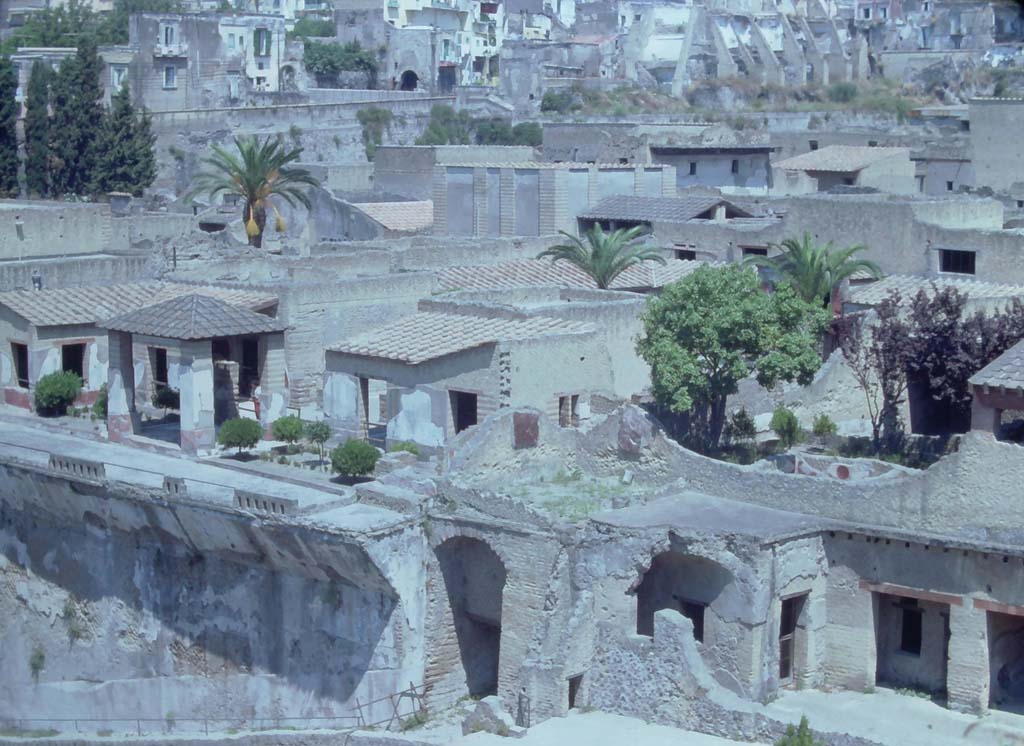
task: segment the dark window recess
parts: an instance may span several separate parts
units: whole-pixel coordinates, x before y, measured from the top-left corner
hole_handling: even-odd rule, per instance
[[[224,338],[217,338],[212,341],[212,356],[214,360],[226,360],[230,359],[230,345],[228,339]]]
[[[1016,207],[1019,208],[1024,208],[1024,200],[1016,200]]]
[[[844,185],[849,186],[853,186],[855,182],[854,178],[850,177],[844,177],[843,180]]]
[[[952,181],[946,181],[946,190],[949,191],[953,191],[954,189],[954,182]]]
[[[259,340],[255,338],[243,338],[241,348],[241,361],[239,369],[239,395],[243,397],[250,397],[259,382]]]
[[[579,424],[578,405],[579,395],[559,396],[559,425],[562,427],[577,427]]]
[[[449,391],[455,433],[459,433],[468,428],[477,424],[478,398],[476,394],[458,391]]]
[[[922,646],[922,632],[923,610],[919,608],[916,599],[904,599],[899,604],[902,608],[902,617],[900,647],[900,651],[914,655],[920,655]]]
[[[940,250],[940,272],[967,274],[975,275],[976,267],[976,255],[974,251],[946,250]]]
[[[742,253],[744,257],[751,256],[768,256],[768,251],[766,247],[742,247]]]
[[[66,372],[71,372],[76,373],[84,382],[85,378],[84,362],[86,345],[83,343],[69,344],[62,346],[62,370]]]
[[[689,175],[693,176],[697,174],[697,163],[692,160],[689,164]]]
[[[15,368],[16,377],[18,386],[22,388],[29,388],[29,382],[28,349],[27,345],[18,343],[12,343],[11,345]]]
[[[577,708],[577,700],[579,692],[583,679],[583,674],[569,678],[568,685],[568,705],[570,710]]]
[[[675,249],[675,257],[680,260],[695,261],[697,257],[695,250],[683,249]]]
[[[874,140],[869,140],[868,142],[868,146],[871,147],[877,147],[878,145],[878,141]]]
[[[819,142],[816,140],[810,140],[809,143],[809,147],[811,151],[816,151],[819,147]]]
[[[167,386],[169,381],[168,376],[167,349],[161,348],[152,348],[153,356],[152,360],[154,385],[163,386]]]
[[[739,174],[739,160],[733,159],[731,163],[731,174]]]
[[[698,642],[703,642],[704,636],[704,620],[706,605],[702,603],[681,599],[677,597],[680,612],[692,622],[694,631],[694,639]]]

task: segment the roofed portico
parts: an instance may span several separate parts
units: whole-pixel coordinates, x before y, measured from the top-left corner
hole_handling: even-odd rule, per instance
[[[150,349],[161,350],[161,373],[167,378],[153,384],[169,386],[174,378],[180,398],[179,442],[182,450],[193,453],[214,447],[218,422],[238,414],[234,404],[244,388],[259,392],[259,418],[266,429],[284,411],[287,392],[284,358],[284,325],[275,319],[210,297],[194,294],[176,298],[127,313],[109,320],[100,326],[108,330],[109,367],[108,384],[108,435],[113,440],[123,440],[142,429],[136,400],[140,384],[136,374],[146,366],[137,366],[132,350],[134,343],[142,339]],[[250,373],[243,382],[237,362],[215,360],[215,349],[251,349],[249,361],[243,356],[242,365],[259,371],[254,379]]]

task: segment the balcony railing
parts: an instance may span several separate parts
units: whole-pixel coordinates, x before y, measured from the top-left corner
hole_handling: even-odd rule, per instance
[[[158,44],[154,46],[153,57],[165,57],[169,58],[184,57],[188,56],[188,47],[187,43],[179,42],[175,42],[170,44]]]

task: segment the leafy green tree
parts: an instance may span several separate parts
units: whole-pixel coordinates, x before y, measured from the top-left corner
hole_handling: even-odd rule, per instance
[[[498,119],[473,119],[471,125],[475,132],[474,138],[477,144],[541,146],[542,142],[542,128],[540,124],[535,122],[523,122],[513,126],[510,120]]]
[[[25,170],[27,189],[31,196],[45,197],[51,195],[50,174],[50,119],[49,112],[51,68],[38,60],[33,63],[27,88],[26,112],[24,121],[25,141]]]
[[[15,99],[18,82],[14,67],[9,58],[5,57],[0,60],[0,197],[16,197],[19,191],[18,179],[19,161],[16,126],[18,114],[18,104]]]
[[[304,424],[299,417],[292,415],[287,415],[274,421],[272,425],[272,432],[275,439],[286,443],[291,447],[302,438],[304,430]]]
[[[233,447],[237,449],[237,454],[241,456],[242,450],[248,450],[256,446],[263,434],[263,429],[258,421],[245,418],[234,418],[224,421],[221,425],[217,437],[217,442],[223,446],[229,448]]]
[[[82,195],[88,193],[96,159],[96,143],[103,125],[102,89],[100,83],[103,63],[91,38],[83,39],[75,55],[63,60],[51,88],[53,108],[53,116],[50,130],[51,178],[53,195],[58,196],[72,194]]]
[[[756,273],[740,265],[721,267],[703,267],[664,289],[661,295],[650,300],[643,318],[644,334],[638,341],[638,351],[651,367],[653,393],[658,403],[673,414],[689,414],[688,444],[707,453],[718,448],[726,416],[726,398],[737,391],[739,381],[753,375],[761,385],[770,388],[782,381],[796,381],[803,385],[810,383],[821,362],[818,352],[818,336],[828,322],[828,314],[815,304],[805,302],[788,285],[769,295],[760,290]]]
[[[91,193],[127,192],[139,197],[156,177],[156,167],[154,151],[155,136],[152,132],[150,118],[147,112],[138,113],[131,101],[131,95],[127,86],[123,86],[112,98],[110,108],[104,117],[104,125],[96,142],[96,157],[91,186]]]
[[[49,47],[64,48],[75,47],[83,39],[89,37],[95,41],[95,32],[100,19],[88,4],[79,0],[70,0],[70,2],[50,5],[29,15],[23,25],[13,30],[11,37],[5,43],[5,53],[9,54],[19,47]]]
[[[830,437],[836,435],[837,431],[837,424],[826,414],[822,413],[815,418],[813,422],[812,431],[814,435],[820,438]]]
[[[380,456],[380,452],[373,446],[362,440],[351,439],[331,451],[332,468],[340,474],[353,477],[364,476],[372,473]]]
[[[802,716],[798,727],[789,725],[784,736],[775,742],[775,746],[825,746],[821,741],[815,739],[813,731],[809,728],[809,724],[806,716]]]
[[[306,424],[303,434],[306,440],[313,444],[317,451],[318,457],[322,463],[325,459],[325,445],[332,435],[331,427],[325,422],[321,421],[314,421]]]
[[[416,145],[445,145],[470,144],[472,140],[474,127],[472,118],[467,111],[457,111],[451,106],[438,104],[432,107],[428,124],[422,135],[416,141]]]
[[[268,207],[274,209],[271,197],[277,197],[292,205],[298,203],[308,208],[312,205],[303,187],[319,187],[319,182],[305,169],[287,165],[298,160],[303,148],[288,149],[279,137],[269,136],[261,140],[258,136],[244,137],[240,136],[233,139],[237,153],[230,152],[218,146],[213,146],[213,156],[202,159],[206,169],[196,177],[194,190],[188,195],[189,199],[201,192],[206,192],[212,198],[223,193],[239,195],[243,201],[243,219],[249,244],[257,248],[261,248]],[[279,230],[283,230],[283,221],[278,219]]]
[[[327,42],[321,42],[305,39],[304,44],[303,64],[307,71],[313,73],[318,79],[327,83],[335,83],[340,72],[364,72],[368,75],[369,87],[375,89],[378,66],[373,54],[369,51],[362,48],[358,40],[342,44]]]
[[[755,422],[745,407],[742,407],[732,414],[728,422],[725,426],[724,433],[725,438],[731,443],[740,443],[754,440],[757,434]]]
[[[158,385],[154,390],[151,397],[151,402],[153,406],[164,410],[164,417],[166,417],[168,410],[180,410],[180,392],[177,390],[165,385]]]
[[[332,37],[336,36],[336,28],[333,20],[304,17],[295,22],[293,29],[289,34],[289,38],[326,37]]]
[[[541,125],[536,122],[522,122],[513,126],[512,131],[512,145],[541,146],[543,142],[543,130]]]
[[[112,11],[100,16],[95,32],[98,44],[107,45],[127,44],[129,40],[129,21],[132,14],[144,12],[165,13],[175,13],[184,11],[184,5],[178,0],[115,0]]]
[[[576,266],[593,279],[599,289],[608,289],[613,281],[629,267],[649,261],[665,264],[666,260],[658,250],[643,244],[632,243],[643,233],[643,228],[620,229],[607,233],[596,223],[593,228],[586,232],[583,240],[564,231],[559,232],[568,239],[568,243],[553,246],[541,252],[537,258],[551,258],[555,261],[566,261]]]
[[[805,301],[828,304],[833,290],[839,287],[842,282],[856,273],[862,272],[876,279],[882,278],[882,271],[874,262],[854,256],[867,248],[861,244],[842,249],[835,249],[830,242],[823,245],[816,244],[809,233],[804,233],[802,239],[787,239],[777,246],[782,253],[772,257],[752,256],[744,260],[748,263],[774,271],[781,280],[791,285]]]
[[[34,391],[34,402],[36,410],[41,414],[59,416],[65,414],[67,408],[73,404],[82,387],[82,378],[73,372],[59,371],[42,376],[36,383]]]
[[[799,423],[795,414],[790,410],[783,406],[779,406],[774,411],[770,423],[770,427],[777,436],[784,449],[789,449],[800,441],[801,435]]]
[[[384,133],[390,126],[393,116],[391,111],[382,107],[371,106],[357,111],[357,117],[362,129],[362,140],[368,161],[373,161],[376,151],[382,143]]]

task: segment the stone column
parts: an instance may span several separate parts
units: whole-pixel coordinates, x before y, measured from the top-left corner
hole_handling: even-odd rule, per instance
[[[285,336],[283,332],[265,334],[261,339],[262,353],[262,367],[260,373],[260,420],[268,437],[271,437],[271,428],[273,421],[285,415],[289,399],[286,368]]]
[[[215,443],[214,381],[212,357],[212,345],[210,340],[180,341],[181,366],[179,376],[181,405],[180,444],[183,451],[190,453],[195,453],[200,450],[212,448]]]
[[[988,713],[990,682],[987,614],[985,610],[972,608],[970,599],[965,599],[965,606],[950,606],[947,681],[948,706],[954,710],[980,715]]]
[[[361,432],[360,383],[358,377],[347,373],[328,370],[325,375],[323,395],[323,406],[325,415],[332,428],[349,437],[358,437]]]
[[[107,381],[108,395],[107,420],[108,438],[113,441],[120,441],[133,434],[136,427],[135,390],[132,337],[129,333],[108,331],[108,376]]]

